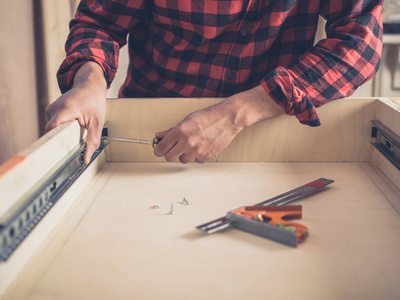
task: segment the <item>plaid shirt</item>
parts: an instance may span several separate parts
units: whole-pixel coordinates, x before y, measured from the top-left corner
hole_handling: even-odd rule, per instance
[[[108,85],[112,83],[118,64],[119,49],[128,41],[130,62],[126,80],[120,90],[120,97],[226,97],[261,84],[269,95],[290,115],[295,115],[301,123],[317,127],[320,123],[316,108],[334,99],[350,96],[358,86],[372,78],[378,69],[382,47],[382,0],[177,0],[173,1],[161,0],[82,0],[75,17],[70,24],[71,31],[66,44],[67,56],[57,74],[61,91],[65,92],[71,88],[75,73],[83,63],[89,60],[97,62],[103,69]],[[313,46],[319,15],[327,20],[326,30],[327,38]]]

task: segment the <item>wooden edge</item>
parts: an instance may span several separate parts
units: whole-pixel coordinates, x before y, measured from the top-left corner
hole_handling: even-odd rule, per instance
[[[7,211],[47,173],[84,138],[85,132],[80,126],[77,120],[63,124],[54,129],[43,136],[27,148],[5,162],[0,167],[0,189],[1,193],[0,206],[0,217]]]
[[[20,155],[16,154],[18,155],[15,155],[1,165],[0,166],[0,178],[7,173],[13,169],[19,164],[23,162],[26,158],[25,156]]]
[[[12,295],[17,299],[26,299],[30,293],[31,289],[35,287],[42,277],[47,268],[47,263],[55,258],[63,246],[65,241],[73,232],[103,189],[110,177],[117,168],[118,164],[105,164],[105,157],[104,152],[97,157],[95,162],[100,163],[94,170],[98,170],[91,181],[87,184],[83,191],[76,198],[65,201],[71,201],[71,205],[68,210],[60,219],[56,225],[52,227],[52,231],[49,233],[18,275],[14,282],[10,284],[4,295],[5,299],[8,299],[8,295]],[[24,283],[22,287],[19,283],[19,278],[24,278]],[[88,171],[94,174],[89,167]],[[45,250],[47,255],[42,255]],[[26,280],[27,277],[31,280]],[[32,273],[32,267],[34,271]]]
[[[37,225],[33,231],[29,234],[6,262],[0,262],[0,299],[7,289],[35,253],[42,243],[55,227],[61,219],[73,205],[78,197],[103,166],[105,162],[105,156],[103,151],[89,166],[81,176],[76,181],[57,202],[51,210]]]
[[[379,98],[377,109],[377,119],[383,124],[392,130],[396,135],[400,136],[400,102],[399,100],[384,98]]]
[[[382,173],[389,179],[398,190],[400,190],[400,170],[389,161],[379,150],[375,149],[374,148],[373,156],[372,160],[375,166],[377,166]]]
[[[366,164],[360,164],[361,168],[363,168],[366,173],[385,197],[386,199],[393,207],[397,212],[400,216],[400,189],[394,185],[392,180],[387,177],[376,164],[372,163]],[[381,156],[379,157],[384,158],[382,154],[378,151],[376,151],[376,155]]]
[[[242,161],[308,162],[313,161],[328,162],[352,161],[363,162],[370,162],[372,155],[372,146],[370,142],[371,120],[376,118],[376,105],[378,98],[358,98],[354,97],[332,101],[318,109],[323,124],[318,127],[311,127],[300,124],[296,118],[285,115],[258,123],[243,130],[237,135],[230,145],[215,158],[209,161],[229,162]],[[152,140],[155,132],[170,129],[191,113],[224,100],[220,98],[166,98],[126,99],[108,99],[106,120],[109,121],[108,132],[110,136]],[[164,161],[164,159],[155,157],[152,150],[146,146],[134,144],[111,142],[106,151],[107,160],[111,162],[132,161],[150,162],[155,161]]]
[[[400,103],[397,99],[379,98],[377,109],[377,120],[392,130],[396,135],[400,136]],[[400,190],[400,170],[395,167],[378,149],[374,149],[372,161],[389,180]]]

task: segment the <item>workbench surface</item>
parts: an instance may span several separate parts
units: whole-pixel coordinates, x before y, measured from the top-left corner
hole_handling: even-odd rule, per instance
[[[369,163],[213,163],[184,165],[177,163],[105,163],[37,251],[5,294],[3,299],[250,299],[399,299],[400,291],[400,198],[396,189],[386,183],[374,165]],[[303,219],[298,221],[309,228],[310,237],[296,249],[234,229],[206,236],[196,230],[196,226],[225,215],[228,211],[244,205],[253,205],[317,179],[321,177],[332,179],[336,181],[316,194],[296,203],[303,205]],[[189,206],[182,203],[184,196],[190,201]],[[175,214],[169,214],[173,202]],[[152,207],[156,202],[162,206],[157,209]]]

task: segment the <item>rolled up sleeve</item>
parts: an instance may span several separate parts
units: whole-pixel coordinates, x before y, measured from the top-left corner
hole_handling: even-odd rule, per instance
[[[65,46],[66,56],[57,73],[57,78],[61,92],[64,93],[72,87],[74,77],[78,69],[87,61],[93,61],[99,64],[103,70],[105,78],[109,87],[113,80],[118,67],[119,49],[126,44],[127,34],[131,32],[144,20],[145,12],[145,6],[143,1],[102,0],[104,1],[82,0],[77,10],[75,17],[70,23],[70,32]]]
[[[382,48],[382,6],[383,0],[350,0],[340,1],[332,0],[330,1],[321,1],[321,16],[327,20],[326,30],[327,38],[318,42],[315,46],[287,67],[278,67],[267,74],[261,83],[267,92],[285,111],[289,115],[295,115],[301,123],[313,126],[320,126],[320,120],[316,108],[332,100],[350,96],[362,84],[373,78],[379,67]]]

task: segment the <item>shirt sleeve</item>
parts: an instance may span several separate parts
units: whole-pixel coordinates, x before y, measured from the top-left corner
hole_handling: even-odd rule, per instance
[[[105,78],[109,87],[115,75],[118,66],[119,50],[126,42],[127,34],[133,30],[137,26],[145,19],[145,5],[143,1],[135,0],[131,1],[117,0],[105,0],[101,1],[91,0],[82,0],[79,5],[74,19],[70,23],[70,32],[65,46],[66,54],[66,58],[61,65],[57,73],[58,84],[62,93],[64,93],[72,87],[75,74],[80,67],[87,61],[93,61],[99,64],[103,70]]]
[[[327,0],[321,2],[321,16],[327,20],[326,29],[327,38],[321,41],[299,58],[287,68],[279,67],[268,73],[261,83],[267,92],[285,111],[289,115],[295,115],[301,123],[313,126],[320,126],[320,121],[316,108],[332,100],[350,96],[355,91],[357,87],[369,80],[374,76],[379,67],[382,48],[382,34],[383,30],[382,17],[382,6],[383,0]]]

